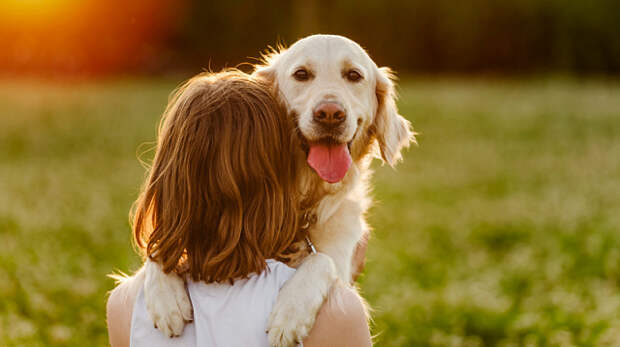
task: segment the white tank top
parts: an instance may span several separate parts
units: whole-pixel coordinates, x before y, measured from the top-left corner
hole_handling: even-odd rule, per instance
[[[147,314],[144,300],[143,287],[139,292],[135,301],[132,316],[130,340],[130,347],[187,346],[216,346],[220,347],[237,346],[269,346],[266,331],[268,317],[274,304],[279,291],[285,282],[294,274],[295,270],[280,262],[273,260],[267,260],[267,269],[259,274],[253,274],[247,279],[236,280],[233,285],[213,283],[207,284],[203,282],[188,282],[188,290],[194,312],[194,322],[186,325],[183,333],[180,337],[169,338],[155,328],[153,323]]]

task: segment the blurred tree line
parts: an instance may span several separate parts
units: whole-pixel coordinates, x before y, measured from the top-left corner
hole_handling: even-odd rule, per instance
[[[618,74],[620,70],[620,0],[614,0],[413,0],[409,1],[389,0],[380,1],[350,0],[301,0],[289,1],[267,0],[256,2],[233,0],[212,2],[192,0],[189,4],[186,18],[180,24],[177,34],[171,37],[169,44],[173,65],[183,60],[187,65],[216,68],[232,66],[258,56],[260,51],[279,42],[290,45],[299,38],[314,33],[330,33],[344,35],[360,43],[380,65],[388,65],[402,72],[506,72],[511,73],[564,72],[604,74]]]
[[[0,0],[0,75],[21,75],[84,76],[123,73],[164,73],[168,71],[194,72],[202,68],[218,69],[250,61],[269,46],[281,43],[290,45],[298,39],[313,33],[329,33],[347,36],[364,46],[378,64],[391,66],[400,72],[445,73],[547,73],[620,74],[620,0],[473,0],[465,1],[443,0],[308,0],[216,1],[194,0],[73,0],[42,1]]]

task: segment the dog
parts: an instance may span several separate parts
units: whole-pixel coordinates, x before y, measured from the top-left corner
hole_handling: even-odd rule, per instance
[[[371,174],[369,166],[375,156],[392,167],[402,158],[401,150],[416,141],[410,122],[397,112],[394,73],[388,68],[379,68],[360,45],[345,37],[334,35],[312,35],[298,41],[287,49],[277,49],[264,56],[264,63],[256,66],[252,76],[267,81],[275,89],[296,122],[296,131],[300,141],[298,159],[307,163],[298,178],[299,191],[302,197],[305,225],[310,240],[319,252],[303,258],[295,274],[281,289],[268,322],[269,341],[274,346],[292,346],[307,336],[314,323],[316,315],[332,286],[339,280],[348,285],[352,282],[352,258],[356,245],[369,229],[364,219],[364,215],[371,202],[368,196],[368,184]],[[181,335],[186,320],[191,316],[191,304],[187,297],[183,279],[173,274],[165,274],[159,264],[147,259],[144,266],[145,280],[144,292],[147,309],[157,327],[170,336]]]

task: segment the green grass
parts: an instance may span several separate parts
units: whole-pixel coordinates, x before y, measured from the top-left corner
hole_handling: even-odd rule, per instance
[[[395,171],[376,164],[374,197],[378,200],[369,217],[375,229],[369,248],[367,270],[361,281],[362,292],[374,309],[374,329],[378,346],[616,346],[620,344],[620,87],[617,82],[547,79],[523,80],[426,80],[405,80],[401,85],[400,109],[417,128],[420,146],[411,148]],[[0,345],[107,345],[104,312],[106,294],[114,285],[105,275],[116,269],[135,270],[140,263],[131,246],[127,214],[145,174],[135,155],[140,143],[154,141],[158,118],[176,81],[129,80],[65,86],[11,81],[0,82]]]

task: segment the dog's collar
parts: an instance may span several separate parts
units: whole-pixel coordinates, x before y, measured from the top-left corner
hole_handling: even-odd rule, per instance
[[[305,240],[311,254],[315,254],[318,252],[317,251],[314,245],[311,241],[308,233],[311,226],[316,223],[316,214],[311,211],[313,210],[307,210],[303,215],[301,229],[303,231],[306,233]]]
[[[314,245],[311,241],[308,235],[307,237],[306,235],[305,240],[312,254],[316,254],[317,252],[317,251]]]

